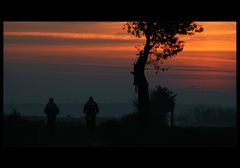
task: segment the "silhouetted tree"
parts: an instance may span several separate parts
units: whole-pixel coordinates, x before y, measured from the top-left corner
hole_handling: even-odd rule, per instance
[[[138,94],[138,112],[140,117],[143,121],[148,118],[149,100],[148,82],[147,81],[144,72],[146,63],[149,61],[149,63],[154,63],[156,69],[160,69],[158,62],[162,63],[166,59],[170,57],[175,55],[183,50],[184,42],[181,40],[179,40],[179,35],[193,35],[197,32],[202,32],[203,28],[199,25],[191,21],[135,21],[126,23],[124,28],[128,30],[126,31],[140,39],[143,35],[145,38],[145,45],[143,49],[139,49],[138,54],[139,56],[136,63],[134,63],[134,70],[132,73],[134,76],[134,84],[137,90]],[[163,71],[166,69],[162,69]]]
[[[174,94],[172,91],[165,87],[158,86],[157,85],[156,90],[153,90],[150,95],[150,110],[151,122],[156,122],[161,125],[167,124],[166,118],[166,114],[170,112],[171,112],[171,126],[173,126],[173,112],[175,108],[175,103],[177,94]]]

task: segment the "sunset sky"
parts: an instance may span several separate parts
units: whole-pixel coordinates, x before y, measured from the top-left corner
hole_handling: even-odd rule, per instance
[[[89,96],[95,97],[97,102],[131,102],[135,95],[133,83],[133,77],[130,73],[133,64],[136,59],[137,47],[144,44],[144,39],[137,39],[123,30],[123,25],[127,22],[4,22],[4,102],[26,103],[47,102],[49,97],[54,97],[57,102],[85,102]],[[164,72],[155,73],[150,65],[146,71],[146,74],[151,90],[157,85],[165,86],[177,93],[177,103],[190,104],[217,104],[236,105],[236,22],[197,22],[204,27],[204,32],[192,36],[182,37],[185,42],[184,50],[176,56],[166,61],[164,65],[170,69]]]

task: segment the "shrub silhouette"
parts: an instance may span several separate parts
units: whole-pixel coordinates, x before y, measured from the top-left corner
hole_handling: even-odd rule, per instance
[[[150,125],[155,126],[165,127],[168,125],[167,114],[175,109],[175,103],[177,94],[175,94],[170,90],[166,87],[157,86],[156,89],[151,91],[150,98],[149,118],[148,121]],[[136,122],[137,114],[138,113],[134,113],[125,116],[121,119],[126,122],[124,123]],[[132,102],[136,109],[138,108],[138,102],[136,97]]]
[[[20,113],[18,112],[17,111],[15,107],[12,108],[12,114],[11,112],[8,116],[8,121],[11,122],[15,122],[15,123],[20,121],[22,118]]]
[[[172,91],[165,87],[158,86],[157,85],[156,90],[153,90],[150,95],[150,119],[151,125],[158,126],[166,126],[168,125],[167,118],[167,114],[172,111],[174,111],[175,105],[175,98],[177,95],[178,94],[174,94]]]

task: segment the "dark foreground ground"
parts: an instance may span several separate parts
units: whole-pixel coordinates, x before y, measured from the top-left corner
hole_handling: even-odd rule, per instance
[[[3,125],[3,147],[150,147],[221,147],[235,147],[237,144],[237,137],[236,128],[226,128],[198,127],[190,128],[192,127],[180,128],[154,128],[152,127],[144,128],[125,126],[120,126],[115,123],[105,124],[99,125],[96,129],[95,137],[89,137],[85,125],[80,123],[58,122],[57,125],[56,135],[52,136],[49,135],[44,121],[28,121],[24,120],[15,122],[11,122],[4,120]]]

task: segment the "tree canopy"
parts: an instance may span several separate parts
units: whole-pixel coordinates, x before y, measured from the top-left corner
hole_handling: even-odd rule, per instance
[[[148,57],[150,62],[147,63],[156,63],[161,62],[166,59],[170,57],[175,56],[177,53],[182,51],[184,46],[184,41],[180,40],[179,34],[180,35],[193,35],[196,33],[202,32],[203,30],[202,26],[194,22],[190,21],[135,21],[126,23],[124,28],[127,29],[127,32],[133,35],[138,38],[141,38],[143,35],[146,39],[146,41],[145,45],[144,50],[139,50],[139,51],[138,55],[142,56],[144,52],[148,51],[147,52],[143,63],[146,64],[147,62]]]

